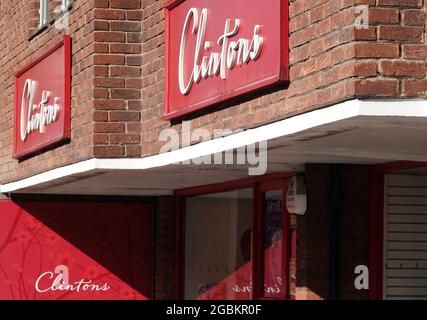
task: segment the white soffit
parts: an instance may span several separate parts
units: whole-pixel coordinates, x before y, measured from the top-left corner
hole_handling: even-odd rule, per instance
[[[221,138],[201,143],[170,152],[136,159],[91,159],[51,170],[14,182],[0,186],[0,193],[29,192],[40,193],[61,192],[60,186],[75,185],[74,189],[79,189],[79,181],[87,181],[89,190],[82,189],[80,193],[92,194],[98,178],[109,174],[140,173],[134,177],[144,181],[145,174],[155,180],[164,173],[168,175],[177,174],[177,182],[171,181],[169,186],[150,183],[139,188],[137,183],[132,187],[114,191],[101,190],[99,194],[133,194],[145,194],[149,195],[168,194],[177,188],[229,180],[247,176],[247,168],[229,166],[206,168],[200,166],[176,165],[178,163],[264,141],[269,141],[269,171],[282,171],[296,168],[288,163],[302,164],[306,163],[325,162],[359,163],[364,164],[401,160],[427,161],[427,100],[417,100],[404,99],[400,100],[351,100],[329,107],[309,112],[276,122]],[[206,181],[200,178],[190,182],[192,173],[200,173],[206,176]],[[190,179],[187,184],[181,182],[183,178]],[[208,178],[209,169],[212,169],[212,177]]]

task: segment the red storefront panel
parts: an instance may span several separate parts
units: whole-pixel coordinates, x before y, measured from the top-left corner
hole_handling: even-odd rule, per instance
[[[71,40],[69,36],[65,36],[61,42],[24,68],[15,74],[14,151],[14,158],[19,159],[63,141],[70,138],[70,88]]]
[[[0,300],[8,299],[25,300],[109,300],[148,299],[152,297],[152,205],[142,203],[130,202],[42,201],[24,201],[14,202],[3,199],[0,203]]]
[[[235,97],[269,86],[285,82],[288,78],[288,0],[270,0],[266,1],[250,0],[218,0],[214,1],[200,0],[173,0],[166,5],[166,59],[165,92],[165,119],[175,118],[205,107],[218,104]]]

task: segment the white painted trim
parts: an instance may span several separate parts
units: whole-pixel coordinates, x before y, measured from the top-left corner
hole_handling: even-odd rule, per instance
[[[97,159],[91,159],[80,162],[62,167],[57,168],[11,183],[0,185],[0,193],[7,193],[19,190],[37,185],[69,176],[76,174],[89,172],[96,169],[96,163]]]
[[[11,183],[0,185],[0,193],[7,193],[13,192],[76,174],[85,173],[96,170],[146,170],[166,166],[212,154],[218,153],[263,141],[267,141],[300,132],[323,125],[361,116],[375,117],[380,116],[409,117],[427,117],[427,100],[415,100],[403,99],[401,100],[352,100],[337,104],[333,106],[316,110],[282,120],[256,128],[244,131],[228,136],[201,143],[166,153],[135,159],[92,159],[54,169]]]

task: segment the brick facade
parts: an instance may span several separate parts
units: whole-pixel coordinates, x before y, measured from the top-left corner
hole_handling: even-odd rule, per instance
[[[176,227],[176,202],[174,197],[161,197],[156,199],[155,220],[155,225],[154,254],[154,299],[159,300],[168,300],[176,298],[175,277],[175,271]]]
[[[427,97],[425,66],[426,55],[425,34],[425,9],[427,5],[420,1],[331,0],[290,0],[290,84],[288,88],[271,94],[266,94],[248,101],[215,111],[210,110],[204,115],[190,117],[194,129],[201,127],[211,130],[218,128],[238,129],[255,127],[303,112],[331,105],[354,98],[382,97],[387,98],[410,97]],[[142,70],[144,106],[142,114],[142,122],[144,130],[143,141],[143,155],[157,153],[161,145],[158,139],[160,129],[169,127],[170,123],[159,120],[163,110],[163,63],[164,23],[162,1],[146,1],[143,24],[143,66]],[[367,29],[355,28],[356,8],[361,5],[369,6],[369,25]],[[408,15],[416,15],[417,19],[410,19]],[[175,127],[179,130],[179,124]]]
[[[12,160],[14,93],[14,73],[27,64],[37,58],[45,51],[59,42],[65,32],[57,29],[52,25],[37,36],[29,40],[30,28],[34,27],[33,22],[34,14],[38,5],[33,1],[16,1],[8,0],[0,2],[0,11],[7,13],[0,16],[2,28],[0,32],[0,98],[2,102],[2,116],[0,120],[0,126],[2,134],[0,141],[0,178],[2,182],[14,180],[53,168],[93,157],[93,101],[93,68],[90,61],[93,54],[93,8],[93,1],[87,0],[75,1],[70,17],[70,26],[69,31],[72,36],[72,72],[71,143],[43,153],[21,162]]]
[[[305,174],[308,201],[306,216],[297,216],[297,278],[296,300],[308,300],[327,299],[329,294],[329,251],[328,247],[329,223],[329,169],[327,165],[308,165]]]
[[[180,124],[163,121],[164,37],[165,25],[162,0],[76,0],[71,11],[69,32],[73,38],[72,83],[72,138],[70,144],[43,153],[20,163],[11,159],[13,116],[13,73],[26,63],[34,59],[59,40],[64,31],[58,30],[52,25],[34,37],[29,37],[34,28],[34,16],[37,12],[38,1],[31,1],[22,6],[19,2],[6,0],[1,2],[1,22],[4,27],[0,33],[1,47],[1,98],[4,103],[4,111],[0,123],[4,137],[0,142],[0,183],[9,182],[60,166],[90,158],[139,157],[158,153],[162,144],[158,139],[161,129],[173,127],[180,131]],[[425,9],[427,0],[290,0],[290,84],[288,88],[272,93],[257,96],[244,102],[190,117],[193,129],[203,127],[211,130],[215,128],[242,129],[255,127],[310,110],[323,107],[354,98],[382,97],[387,98],[409,97],[414,98],[426,97],[427,83],[425,62],[427,51],[425,41]],[[369,5],[369,25],[367,29],[355,28],[358,5]]]

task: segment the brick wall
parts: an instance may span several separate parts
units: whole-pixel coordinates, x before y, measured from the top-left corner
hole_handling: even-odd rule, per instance
[[[141,86],[142,82],[141,75],[141,31],[142,19],[141,0],[105,0],[101,1],[95,1],[93,37],[95,43],[93,59],[94,69],[94,157],[141,157],[141,136],[142,132],[141,121]]]
[[[93,69],[88,60],[93,51],[93,45],[91,29],[93,28],[93,0],[79,0],[75,2],[70,18],[69,32],[72,36],[72,118],[71,122],[72,132],[72,140],[70,144],[65,145],[18,163],[12,159],[14,92],[14,73],[60,41],[65,31],[57,29],[52,25],[35,37],[29,40],[30,30],[34,25],[34,17],[38,9],[38,1],[26,1],[4,0],[0,2],[0,95],[1,105],[0,130],[1,134],[0,145],[0,181],[2,182],[14,180],[66,164],[93,157],[93,133],[92,123],[93,119]]]
[[[329,293],[329,187],[329,165],[314,165],[307,165],[305,177],[307,192],[307,209],[306,216],[297,216],[297,251],[296,300],[309,300],[328,299]]]
[[[0,33],[1,47],[0,59],[2,89],[0,94],[5,107],[0,123],[4,135],[0,142],[0,184],[60,166],[92,157],[140,157],[158,153],[163,143],[159,141],[160,130],[174,126],[179,132],[181,125],[162,120],[164,87],[164,0],[76,0],[70,17],[73,46],[72,139],[70,144],[42,154],[19,164],[12,160],[13,73],[20,66],[38,56],[42,50],[55,42],[62,33],[51,26],[29,42],[28,32],[36,1],[25,2],[24,6],[18,1],[5,0],[0,3],[1,9],[9,14],[1,16],[2,29]],[[427,86],[425,63],[427,51],[425,41],[425,14],[427,1],[419,0],[290,0],[290,88],[255,97],[249,101],[238,103],[222,110],[211,109],[205,114],[190,117],[193,129],[203,127],[212,130],[218,128],[239,129],[252,128],[303,112],[335,104],[355,97],[364,98],[376,97],[387,98],[426,98]],[[369,28],[357,29],[354,24],[358,17],[355,8],[360,5],[369,5]]]
[[[176,205],[174,197],[161,197],[156,199],[155,231],[154,229],[155,238],[154,243],[155,248],[154,257],[155,264],[154,269],[154,299],[159,300],[166,300],[175,299],[175,289],[174,285],[175,275],[175,246],[176,240],[175,236],[176,232],[175,216],[176,212]]]
[[[287,89],[264,95],[250,101],[195,117],[191,117],[193,128],[202,127],[212,130],[216,128],[228,128],[233,129],[254,127],[288,117],[298,113],[330,105],[357,97],[361,98],[378,97],[392,98],[407,97],[426,97],[425,61],[426,57],[425,32],[425,4],[419,0],[290,0],[290,85]],[[159,119],[163,112],[164,22],[163,1],[149,0],[143,2],[146,9],[143,13],[143,64],[142,68],[143,86],[143,102],[142,123],[144,130],[143,138],[143,155],[157,153],[162,144],[158,140],[159,130],[174,125]],[[369,25],[367,29],[355,28],[355,21],[359,16],[355,8],[361,5],[369,6]],[[181,130],[179,124],[175,128]]]
[[[369,12],[370,24],[369,30],[363,32],[357,39],[361,41],[355,45],[355,55],[376,66],[376,75],[365,80],[359,80],[355,82],[355,94],[360,97],[421,97],[426,98],[427,94],[426,66],[427,52],[425,30],[427,1],[423,4],[422,0],[371,0],[366,2],[372,6]]]
[[[130,157],[141,156],[141,136],[142,129],[140,120],[141,96],[141,0],[75,0],[69,18],[70,25],[67,31],[56,29],[52,19],[48,27],[41,31],[36,31],[39,1],[20,1],[4,0],[0,4],[0,20],[2,28],[0,32],[0,96],[3,103],[0,125],[2,135],[0,141],[0,183],[12,181],[57,167],[94,157]],[[71,124],[72,132],[71,143],[35,156],[21,162],[12,160],[14,83],[13,74],[23,66],[36,58],[59,41],[66,32],[72,36],[72,117]],[[60,3],[56,0],[49,2],[50,13],[49,18],[54,19],[53,9]]]

